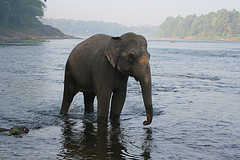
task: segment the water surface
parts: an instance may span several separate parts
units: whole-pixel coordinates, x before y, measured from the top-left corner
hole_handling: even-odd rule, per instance
[[[96,123],[96,107],[93,115],[84,115],[82,94],[80,93],[75,97],[67,117],[59,117],[58,115],[61,104],[63,89],[63,81],[65,62],[71,50],[81,40],[51,40],[47,42],[28,44],[0,44],[0,127],[9,128],[14,125],[25,125],[30,128],[30,132],[22,137],[6,136],[8,133],[0,133],[0,159],[212,159],[240,159],[240,54],[240,42],[216,41],[159,40],[149,40],[148,41],[148,49],[151,55],[152,87],[154,114],[154,119],[151,125],[143,127],[142,123],[145,119],[145,111],[142,100],[140,85],[133,78],[129,79],[127,98],[121,117],[120,125],[108,123],[108,127],[98,127]]]

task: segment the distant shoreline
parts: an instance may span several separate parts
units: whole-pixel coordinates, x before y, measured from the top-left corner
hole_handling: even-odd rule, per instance
[[[202,40],[217,41],[240,41],[240,40],[230,39],[232,38],[222,39],[209,39],[203,38],[189,37],[160,37],[156,39],[160,39],[173,40]]]
[[[4,43],[11,42],[21,42],[25,43],[38,42],[42,42],[47,40],[45,39],[73,39],[78,38],[70,35],[67,35],[61,32],[60,30],[48,25],[40,25],[40,26],[33,28],[26,28],[25,30],[21,31],[11,30],[4,28],[0,28],[0,42]]]

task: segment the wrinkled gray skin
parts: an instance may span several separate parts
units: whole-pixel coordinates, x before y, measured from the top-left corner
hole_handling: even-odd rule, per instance
[[[94,111],[93,102],[96,95],[97,97],[97,109],[98,123],[107,123],[110,100],[111,98],[111,104],[110,119],[115,121],[119,119],[125,101],[126,95],[128,77],[131,76],[140,82],[144,104],[145,105],[147,120],[142,124],[147,125],[152,122],[153,113],[151,93],[151,77],[149,61],[150,55],[147,50],[147,44],[146,40],[143,36],[132,33],[127,33],[119,37],[113,37],[102,34],[98,34],[91,37],[77,45],[72,51],[67,61],[65,70],[64,91],[62,105],[60,112],[61,115],[66,115],[68,111],[73,98],[79,91],[83,92],[85,107],[85,113],[90,113]]]

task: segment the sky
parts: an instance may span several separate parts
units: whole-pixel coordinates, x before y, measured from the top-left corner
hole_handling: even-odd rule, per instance
[[[135,26],[142,25],[155,26],[159,26],[168,16],[176,17],[179,15],[185,17],[189,15],[193,15],[194,13],[198,16],[219,10],[224,8],[228,10],[237,9],[235,10],[240,11],[240,0],[47,0],[46,5],[47,7],[45,11],[45,18],[64,19],[91,21],[118,22],[117,23],[127,26]]]

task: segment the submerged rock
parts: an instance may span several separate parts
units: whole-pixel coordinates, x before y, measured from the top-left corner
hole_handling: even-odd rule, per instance
[[[26,133],[30,132],[29,131],[29,129],[27,127],[23,126],[16,126],[12,127],[9,131],[9,135],[8,133],[9,137],[11,135],[18,135]]]
[[[10,131],[8,130],[10,129],[1,128],[0,127],[0,132]]]

